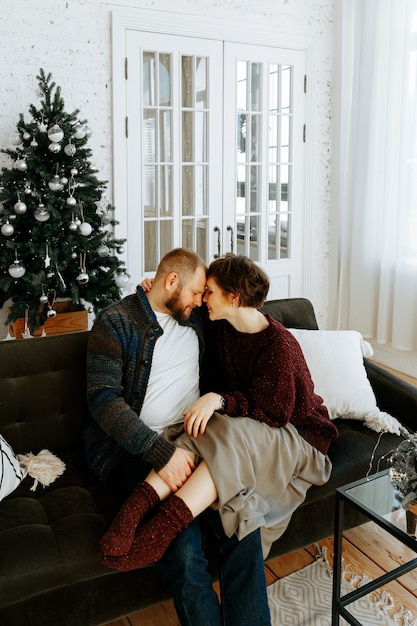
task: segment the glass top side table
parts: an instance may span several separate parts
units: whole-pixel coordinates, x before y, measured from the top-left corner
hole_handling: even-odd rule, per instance
[[[334,538],[334,565],[332,615],[332,626],[337,626],[341,615],[350,624],[354,626],[361,626],[354,616],[346,609],[347,605],[364,596],[417,567],[417,557],[359,588],[341,597],[340,588],[342,569],[342,548],[345,504],[352,506],[361,512],[367,518],[375,523],[417,553],[417,541],[415,536],[407,533],[405,512],[401,509],[398,497],[398,492],[391,483],[388,469],[336,489],[335,529]]]

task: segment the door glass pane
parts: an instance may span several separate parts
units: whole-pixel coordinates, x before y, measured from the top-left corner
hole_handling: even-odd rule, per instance
[[[144,180],[143,184],[144,190],[144,216],[149,217],[156,216],[156,172],[155,167],[151,166],[144,166]]]
[[[197,57],[196,64],[196,107],[201,108],[208,108],[207,93],[207,59],[203,57]]]
[[[182,244],[184,248],[195,250],[203,259],[208,257],[208,217],[196,220],[190,219],[182,219]]]
[[[261,259],[261,251],[265,249],[265,255],[270,261],[289,257],[290,251],[291,197],[290,193],[292,162],[292,67],[288,65],[283,66],[276,63],[258,63],[240,60],[236,65],[237,136],[236,169],[237,185],[235,207],[237,240],[238,250],[254,259]],[[263,85],[267,85],[266,102],[263,101]],[[267,223],[267,229],[263,225],[263,212]]]
[[[195,250],[203,259],[208,258],[208,219],[197,219],[196,226],[196,245]]]
[[[245,254],[246,247],[245,243],[246,241],[245,222],[245,218],[241,216],[237,216],[236,223],[236,228],[237,250],[237,254]]]
[[[172,166],[161,166],[160,171],[160,190],[159,194],[160,206],[160,214],[162,217],[173,216],[172,184]]]
[[[292,89],[292,68],[288,66],[283,66],[273,64],[269,65],[269,107],[269,152],[268,185],[269,189],[268,206],[268,259],[272,260],[284,258],[289,258],[290,224],[290,218],[291,208],[289,198],[291,168],[292,114],[293,114],[291,97]]]
[[[269,109],[270,113],[278,112],[280,102],[279,101],[279,91],[280,93],[279,84],[280,77],[279,72],[279,66],[275,64],[270,64],[269,68]]]
[[[261,72],[262,64],[258,63],[251,63],[251,86],[250,90],[251,96],[251,111],[261,111]]]
[[[277,244],[278,240],[277,229],[278,227],[276,214],[270,214],[268,217],[268,260],[279,258],[279,253],[277,249]]]
[[[207,223],[202,229],[202,222],[196,218],[208,214],[208,145],[207,138],[209,130],[208,87],[208,60],[204,57],[183,56],[182,61],[182,81],[181,85],[182,119],[181,135],[182,139],[182,174],[181,197],[181,215],[188,218],[182,221],[182,246],[196,250],[198,248],[204,252],[203,258],[207,258]]]
[[[207,213],[207,191],[206,178],[207,166],[195,166],[195,215],[202,215]]]
[[[249,168],[250,172],[250,185],[251,189],[250,194],[250,211],[251,213],[260,211],[260,180],[261,166],[252,166]]]
[[[259,251],[260,247],[260,216],[250,216],[250,238],[249,255],[251,259],[255,261],[259,261],[260,257]]]
[[[255,259],[259,258],[260,219],[252,214],[260,212],[261,203],[262,149],[263,142],[262,137],[263,114],[262,109],[262,63],[256,63],[249,61],[238,61],[236,66],[237,72],[236,94],[237,103],[237,184],[235,205],[237,248],[238,252],[250,256]]]
[[[193,166],[188,165],[182,167],[182,215],[193,215],[193,209],[194,175],[194,170]]]
[[[168,252],[173,248],[173,238],[172,221],[164,220],[160,222],[160,242],[159,259],[161,258]]]
[[[172,162],[172,110],[161,110],[160,113],[159,125],[160,131],[159,133],[160,137],[160,160],[163,162]]]
[[[245,202],[246,194],[246,165],[238,165],[237,170],[237,179],[236,202],[236,211],[237,215],[245,213],[246,201]]]
[[[191,162],[193,159],[193,113],[188,111],[182,112],[182,160],[185,162]]]
[[[276,163],[278,160],[278,130],[277,117],[275,114],[269,116],[268,139],[268,145],[269,153],[268,157],[269,163]]]
[[[156,114],[155,110],[150,109],[144,111],[143,129],[144,147],[144,159],[145,163],[151,163],[155,162],[156,158],[156,136],[157,130]]]
[[[171,54],[159,54],[159,97],[158,101],[160,106],[171,106]]]
[[[168,251],[172,246],[173,218],[173,185],[172,166],[173,162],[172,143],[172,58],[172,54],[143,51],[143,111],[142,115],[143,153],[144,164],[143,169],[144,238],[144,265],[145,271],[155,271],[162,251]],[[161,222],[161,218],[172,218]]]
[[[237,142],[238,158],[238,162],[246,162],[246,114],[242,113],[238,113],[237,118]]]
[[[292,68],[289,66],[282,66],[281,75],[281,112],[290,112],[291,106],[291,102],[292,84],[291,86],[292,78]]]
[[[193,249],[193,234],[192,230],[193,228],[193,224],[192,220],[188,219],[183,219],[182,224],[182,247],[189,249]]]
[[[158,263],[157,236],[157,228],[158,224],[156,220],[152,221],[145,221],[144,226],[144,240],[145,262],[144,266],[145,268],[145,272],[155,271],[155,269]]]
[[[261,159],[261,150],[262,146],[261,135],[261,119],[260,115],[253,115],[251,119],[251,161],[259,162]]]
[[[280,217],[280,254],[281,258],[289,258],[289,244],[288,237],[289,229],[290,215],[283,213]]]
[[[281,163],[289,163],[290,159],[289,149],[290,147],[290,126],[291,118],[284,114],[281,118],[281,152],[280,159]]]
[[[268,212],[270,213],[276,211],[277,203],[277,166],[270,166],[268,170],[269,174],[268,191]]]
[[[193,57],[187,56],[182,56],[182,86],[181,90],[182,102],[182,107],[191,108],[193,103]]]
[[[155,53],[151,52],[144,52],[143,57],[143,100],[144,106],[150,106],[154,105],[156,101],[155,92]]]
[[[197,111],[194,118],[195,122],[195,160],[198,162],[204,162],[208,160],[207,155],[207,112]]]
[[[280,197],[280,204],[278,210],[282,212],[289,212],[289,199],[288,195],[289,189],[289,166],[281,165],[280,168],[280,188],[281,192]]]

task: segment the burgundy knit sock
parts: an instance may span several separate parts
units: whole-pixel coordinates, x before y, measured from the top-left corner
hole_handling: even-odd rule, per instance
[[[160,502],[159,496],[153,487],[148,482],[140,482],[131,495],[122,506],[109,528],[100,541],[100,547],[104,554],[115,556],[119,556],[128,552],[132,545],[137,527],[146,514],[155,508]]]
[[[137,530],[131,549],[121,556],[110,556],[100,551],[98,557],[103,564],[113,569],[126,571],[140,567],[160,560],[173,540],[194,518],[189,508],[181,498],[173,495],[164,503],[160,506],[157,512],[151,520],[141,528]]]

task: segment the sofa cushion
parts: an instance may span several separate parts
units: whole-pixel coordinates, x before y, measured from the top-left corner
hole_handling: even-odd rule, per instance
[[[104,575],[111,572],[99,563],[96,554],[99,540],[120,503],[96,484],[87,471],[70,452],[62,451],[65,459],[66,468],[62,476],[49,486],[43,488],[40,484],[32,491],[33,479],[27,476],[9,497],[2,502],[0,520],[0,543],[1,547],[0,572],[0,606],[15,602],[24,597],[39,593],[46,589],[64,586],[73,581]]]
[[[355,331],[311,331],[299,329],[289,329],[300,344],[314,383],[316,393],[322,397],[332,419],[339,417],[345,417],[351,419],[362,419],[369,413],[377,409],[375,396],[367,377],[363,362],[362,339],[361,335]]]
[[[12,447],[16,455],[31,452],[35,454],[45,448],[59,455],[60,449],[79,445],[87,411],[85,362],[88,332],[79,332],[33,339],[0,342],[0,431]]]
[[[316,500],[324,499],[328,496],[333,496],[336,488],[364,477],[368,474],[372,474],[388,467],[388,457],[405,437],[386,432],[381,435],[370,429],[360,420],[336,419],[335,423],[339,431],[339,436],[330,447],[328,455],[332,463],[332,471],[329,481],[321,487],[313,486],[309,489],[306,500],[306,504]]]
[[[385,431],[400,434],[400,425],[395,418],[379,410],[373,389],[368,379],[364,363],[364,357],[372,356],[373,352],[372,346],[364,340],[359,332],[348,330],[319,330],[289,329],[299,342],[311,374],[314,384],[315,392],[322,397],[327,408],[331,419],[339,418],[365,420],[368,427],[378,432]]]
[[[307,329],[318,329],[318,326],[313,306],[309,300],[304,298],[290,298],[286,299],[278,299],[266,301],[262,307],[262,310],[287,327]]]
[[[8,442],[0,435],[0,501],[17,488],[23,478],[23,474],[17,458]]]

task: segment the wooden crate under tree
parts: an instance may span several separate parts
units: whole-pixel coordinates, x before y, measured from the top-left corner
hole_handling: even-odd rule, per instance
[[[56,317],[45,318],[45,323],[38,328],[33,334],[34,337],[40,337],[44,332],[47,336],[59,334],[82,331],[88,329],[88,314],[87,310],[83,309],[69,301],[54,302],[54,308],[57,312]],[[21,339],[25,330],[25,318],[18,318],[14,321],[10,322],[9,327],[9,335],[17,339]]]

